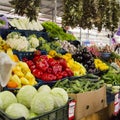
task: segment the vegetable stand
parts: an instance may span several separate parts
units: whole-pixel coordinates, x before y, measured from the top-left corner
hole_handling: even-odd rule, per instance
[[[17,67],[13,69],[12,74],[12,78],[17,78],[17,83],[20,84],[21,89],[25,86],[26,86],[31,82],[31,84],[34,83],[33,86],[37,81],[41,86],[44,85],[48,85],[52,88],[58,87],[65,90],[69,96],[69,97],[73,98],[76,102],[75,111],[75,120],[89,120],[87,119],[96,120],[108,120],[109,116],[112,112],[108,113],[114,109],[115,108],[111,108],[111,107],[113,103],[110,103],[115,99],[111,99],[111,100],[107,107],[106,85],[104,85],[104,83],[105,79],[107,84],[113,81],[114,85],[119,84],[119,81],[116,81],[115,79],[119,79],[117,75],[116,78],[115,78],[116,71],[107,64],[102,60],[100,60],[100,58],[95,57],[86,49],[88,48],[81,48],[83,47],[76,49],[75,53],[70,53],[60,54],[58,53],[54,50],[50,50],[48,53],[46,52],[42,54],[42,51],[37,50],[36,52],[26,52],[11,50],[7,51],[13,60],[13,52],[17,55],[20,60],[21,61],[17,61],[18,66]],[[31,120],[41,120],[44,118],[48,118],[48,120],[67,120],[68,118],[68,102],[66,105],[51,110],[51,111],[44,114],[45,115],[40,115],[40,114],[36,117],[31,118]],[[32,31],[16,30],[14,30],[19,32],[23,35],[28,36]],[[4,29],[0,34],[4,39],[8,33],[13,31],[11,31],[7,30],[7,33],[6,33]],[[45,38],[47,36],[42,35],[43,31],[41,32],[36,31],[36,32],[33,31],[33,33],[39,36],[40,37],[41,36]],[[31,79],[30,73],[31,74],[33,74],[34,78],[32,81],[27,81],[26,79]],[[109,114],[107,115],[106,113],[105,118],[100,117],[101,113],[103,117],[105,111]],[[7,116],[1,112],[1,116],[6,118],[7,120]],[[93,74],[96,74],[100,72],[102,77]],[[27,72],[23,69],[25,64],[25,70],[27,67]],[[113,75],[114,73],[114,81],[113,80],[111,76]],[[26,73],[24,74],[17,74],[21,72]],[[40,104],[35,105],[39,107]],[[58,91],[62,92],[59,95],[63,92],[60,90]],[[25,75],[27,74],[29,70],[29,74]],[[57,103],[59,103],[57,98]],[[87,62],[84,60],[87,59]],[[25,76],[24,80],[23,76]],[[33,82],[33,80],[37,80],[35,81]],[[31,93],[29,93],[30,97]],[[67,96],[63,96],[63,98],[65,97]],[[16,82],[15,79],[14,82]],[[106,77],[107,74],[107,79]],[[111,81],[106,81],[109,80]],[[59,85],[60,82],[60,87]],[[69,119],[72,120],[74,119]]]

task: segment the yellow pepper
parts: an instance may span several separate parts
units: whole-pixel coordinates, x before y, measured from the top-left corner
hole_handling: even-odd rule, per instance
[[[57,54],[58,53],[54,50],[50,50],[48,54],[52,57],[55,57]]]
[[[103,62],[99,59],[95,59],[95,61],[94,59],[95,67],[101,71],[105,71],[109,69],[109,66]]]

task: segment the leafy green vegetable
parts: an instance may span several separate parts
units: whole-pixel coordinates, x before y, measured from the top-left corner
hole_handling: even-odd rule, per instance
[[[49,36],[53,39],[57,39],[56,38],[60,40],[76,40],[76,38],[71,34],[65,33],[61,27],[59,27],[56,23],[49,21],[45,21],[47,22],[43,22],[42,25],[46,30],[47,31]]]
[[[53,88],[51,91],[51,95],[52,95],[55,103],[55,107],[59,107],[65,105],[68,101],[68,95],[66,91],[64,89],[60,88]]]
[[[5,110],[10,104],[18,102],[17,101],[17,100],[15,96],[12,92],[8,91],[2,91],[4,92],[0,92],[0,109]]]
[[[50,93],[51,89],[48,85],[43,85],[38,88],[38,92],[42,92],[47,93],[45,92]]]
[[[46,92],[45,94],[44,91],[42,92],[40,92],[35,95],[31,102],[31,111],[37,114],[42,114],[53,110],[54,108],[54,100],[52,96],[51,94],[50,96],[50,94]]]
[[[24,86],[19,90],[17,94],[17,98],[18,102],[24,105],[29,108],[30,108],[31,101],[37,92],[37,91],[34,87],[30,85],[25,85],[27,86]]]
[[[27,119],[29,116],[29,111],[26,106],[23,105],[19,103],[13,103],[9,106],[8,106],[6,110],[5,111],[5,112],[10,118],[15,119],[23,117]]]

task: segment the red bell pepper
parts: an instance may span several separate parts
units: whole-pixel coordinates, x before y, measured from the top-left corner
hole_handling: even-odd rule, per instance
[[[26,61],[26,62],[29,67],[35,64],[33,62],[32,60],[30,60]]]
[[[41,78],[43,81],[52,81],[56,79],[56,76],[52,74],[46,73],[44,73]]]
[[[53,69],[53,73],[56,74],[57,74],[57,73],[62,71],[62,66],[58,64],[56,64],[51,68]]]
[[[65,70],[67,72],[68,76],[73,76],[74,75],[72,71],[68,66]]]
[[[44,72],[48,69],[49,65],[46,60],[41,60],[43,61],[37,61],[36,63],[36,67]]]
[[[32,72],[33,75],[37,78],[41,78],[41,77],[43,74],[43,72],[37,69],[34,69]]]
[[[49,57],[48,62],[51,67],[58,63],[54,58],[50,58]]]
[[[67,66],[68,68],[66,60],[61,58],[58,60],[60,65],[62,65],[62,66],[64,70]]]

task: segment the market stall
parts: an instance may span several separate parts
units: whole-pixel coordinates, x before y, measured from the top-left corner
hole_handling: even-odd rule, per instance
[[[63,28],[54,22],[48,21],[40,22],[37,18],[40,3],[36,5],[36,1],[32,2],[32,3],[27,0],[24,4],[20,2],[16,2],[12,0],[11,4],[14,5],[17,14],[21,15],[25,15],[29,18],[8,19],[1,15],[0,38],[0,119],[3,120],[51,120],[115,120],[120,119],[120,97],[119,93],[120,89],[120,55],[113,50],[110,45],[98,46],[96,44],[84,46],[79,39],[72,34],[65,32]],[[64,1],[64,15],[62,19],[63,26],[68,25],[72,27],[79,27],[83,29],[91,29],[95,27],[100,31],[104,28],[108,29],[113,34],[118,26],[119,16],[117,16],[119,7],[118,2],[108,1],[104,2],[104,1],[91,2],[88,0],[89,5],[82,1],[74,1],[71,6],[71,0]],[[18,5],[23,4],[24,8],[26,4],[30,4],[26,8],[21,10]],[[55,0],[56,5],[55,8],[55,18],[57,14],[57,4]],[[31,14],[31,9],[29,8],[32,4],[33,9],[34,15]],[[106,12],[110,10],[110,15]],[[107,17],[112,21],[108,21]],[[79,16],[78,13],[82,13]],[[116,20],[113,20],[115,16]]]

